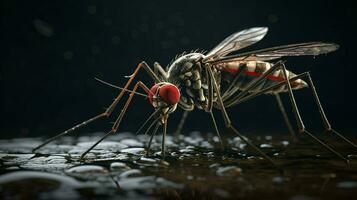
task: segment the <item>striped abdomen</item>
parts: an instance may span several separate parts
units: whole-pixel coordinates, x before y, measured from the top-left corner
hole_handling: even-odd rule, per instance
[[[246,62],[236,62],[224,63],[222,66],[222,71],[228,73],[225,73],[227,80],[231,82],[236,79],[234,86],[240,90],[244,90],[247,85],[252,81],[260,76],[265,72],[271,68],[272,64],[267,62],[257,61],[248,61]],[[279,69],[275,71],[270,75],[266,77],[264,81],[257,87],[248,92],[256,92],[271,86],[277,83],[285,80],[283,72],[284,71]],[[291,82],[292,89],[298,89],[306,87],[307,83],[300,79]],[[268,93],[277,92],[287,92],[287,86],[285,85],[275,89],[273,91],[269,91]],[[286,71],[289,78],[295,77],[297,75],[287,70]]]

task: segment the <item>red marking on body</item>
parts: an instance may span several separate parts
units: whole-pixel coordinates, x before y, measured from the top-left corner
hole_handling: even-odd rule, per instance
[[[158,85],[160,84],[155,84],[150,90],[149,94],[148,95],[149,101],[152,105],[154,95],[156,94],[158,89],[159,89],[158,94],[158,98],[159,96],[160,100],[168,104],[169,105],[174,105],[178,103],[180,99],[180,93],[178,88],[174,85],[169,83],[164,83],[166,84]]]
[[[273,81],[277,81],[280,82],[285,80],[284,78],[277,76],[269,75],[265,78]],[[243,71],[242,72],[242,73],[249,76],[253,76],[258,77],[262,75],[262,73],[254,72],[252,72],[245,70]],[[232,68],[222,68],[223,71],[233,74],[236,74],[239,70],[239,68],[236,69]],[[292,85],[294,86],[298,85],[298,83],[294,81],[293,83],[292,81]]]

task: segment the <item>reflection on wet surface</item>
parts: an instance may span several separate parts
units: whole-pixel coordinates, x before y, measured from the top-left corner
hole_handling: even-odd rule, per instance
[[[305,140],[298,144],[290,142],[288,136],[265,136],[252,137],[257,145],[277,162],[284,170],[284,174],[280,174],[277,170],[247,146],[238,138],[225,138],[226,149],[221,150],[217,138],[194,132],[187,136],[167,137],[167,156],[164,160],[160,157],[161,140],[160,136],[155,137],[152,145],[151,156],[147,157],[145,147],[149,138],[143,135],[138,136],[128,133],[121,133],[110,138],[99,145],[88,154],[84,161],[79,160],[81,154],[100,137],[100,133],[93,136],[84,136],[77,138],[67,137],[43,147],[35,154],[31,152],[32,148],[40,144],[42,140],[38,138],[26,138],[6,140],[0,140],[0,199],[27,198],[45,199],[82,198],[96,197],[101,198],[113,198],[118,197],[135,199],[144,198],[190,199],[194,198],[205,199],[228,198],[263,199],[289,199],[294,200],[346,198],[353,199],[357,198],[357,151],[342,143],[331,140],[327,141],[351,160],[351,164],[348,168],[345,163],[317,145]]]

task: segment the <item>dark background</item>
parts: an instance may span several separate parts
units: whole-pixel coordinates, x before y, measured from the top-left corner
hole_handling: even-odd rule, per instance
[[[269,26],[269,33],[262,41],[247,50],[291,43],[320,40],[339,43],[341,47],[338,51],[315,58],[310,57],[288,58],[288,68],[297,73],[310,70],[327,114],[335,128],[345,133],[354,133],[356,108],[355,83],[356,9],[351,3],[340,1],[207,1],[78,1],[1,1],[1,24],[0,113],[0,137],[23,137],[47,135],[53,135],[102,111],[104,107],[110,104],[117,91],[100,84],[92,78],[99,77],[121,86],[126,82],[125,75],[130,75],[138,63],[143,60],[150,64],[157,60],[165,67],[177,54],[195,49],[209,50],[233,32],[256,26]],[[273,97],[264,95],[258,99],[228,110],[235,125],[246,132],[265,133],[270,134],[274,131],[285,131],[281,116]],[[142,97],[137,97],[124,120],[120,131],[135,131],[153,110]],[[322,124],[308,89],[295,93],[307,126],[322,131]],[[208,131],[212,130],[209,118],[202,112],[197,111],[188,118],[187,130],[197,130]],[[82,130],[82,132],[105,131],[109,129],[111,120],[103,120]],[[182,112],[181,109],[172,115],[170,129],[173,130]],[[138,77],[148,84],[152,84],[144,72]],[[288,100],[284,94],[284,102],[288,105]],[[217,111],[217,118],[221,118]]]

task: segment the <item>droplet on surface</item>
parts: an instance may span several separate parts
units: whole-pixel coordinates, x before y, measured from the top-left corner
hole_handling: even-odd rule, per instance
[[[337,187],[340,188],[347,188],[345,189],[357,188],[357,182],[355,181],[343,181],[345,182],[341,182],[337,183]]]
[[[119,177],[120,178],[126,178],[134,176],[136,176],[142,173],[141,170],[136,169],[132,169],[127,171],[126,171],[120,174]]]
[[[70,177],[49,173],[44,172],[26,171],[19,171],[17,172],[11,172],[0,176],[0,183],[1,193],[6,194],[14,198],[19,197],[17,198],[24,197],[21,195],[26,194],[27,198],[35,199],[45,194],[49,195],[53,199],[69,199],[80,198],[80,194],[76,190],[86,185]]]
[[[120,162],[119,162],[114,162],[110,164],[110,167],[111,171],[122,170],[126,170],[131,168],[129,167],[124,163]]]
[[[106,173],[108,172],[104,167],[96,165],[81,165],[83,166],[78,166],[70,168],[71,169],[66,170],[67,173]]]
[[[125,148],[127,149],[123,149],[122,148],[121,153],[127,153],[135,155],[140,155],[144,154],[145,150],[144,148]]]
[[[260,148],[271,148],[274,147],[270,144],[262,144],[261,143]]]
[[[234,166],[227,166],[225,167],[219,167],[216,172],[217,175],[222,176],[231,176],[240,175],[242,171],[242,169],[238,167]]]
[[[143,147],[144,145],[143,143],[138,141],[139,140],[128,138],[130,139],[123,139],[119,142],[129,147]]]

